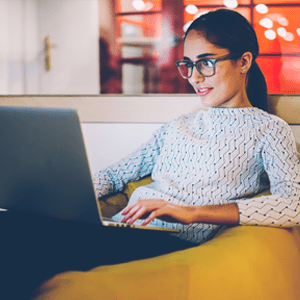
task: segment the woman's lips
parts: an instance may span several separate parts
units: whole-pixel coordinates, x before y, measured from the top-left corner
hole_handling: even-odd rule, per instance
[[[197,94],[200,96],[204,96],[208,94],[212,89],[213,88],[198,88],[197,90]]]

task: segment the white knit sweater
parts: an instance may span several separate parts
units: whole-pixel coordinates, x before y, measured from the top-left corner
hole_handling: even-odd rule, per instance
[[[288,227],[298,225],[300,221],[300,165],[295,141],[289,127],[284,121],[257,108],[211,108],[206,112],[201,111],[180,117],[156,131],[152,139],[126,158],[104,170],[97,173],[94,178],[95,187],[99,196],[122,190],[126,183],[139,179],[151,173],[154,183],[138,188],[131,197],[130,203],[138,199],[160,198],[181,205],[197,205],[222,204],[236,201],[239,207],[241,225],[260,225]],[[194,224],[188,225],[168,223],[155,219],[150,225],[181,229],[180,238],[196,243],[200,243],[212,237],[220,226],[210,224]],[[250,199],[256,194],[270,187],[272,195]],[[120,215],[116,215],[115,219],[120,219]]]

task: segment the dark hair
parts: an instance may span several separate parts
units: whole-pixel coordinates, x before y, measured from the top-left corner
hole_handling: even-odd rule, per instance
[[[191,24],[185,34],[184,41],[191,30],[195,30],[205,37],[209,42],[219,47],[228,49],[232,53],[240,53],[251,52],[253,56],[253,59],[251,67],[248,72],[246,90],[249,101],[254,106],[267,111],[267,87],[265,78],[256,61],[255,60],[259,54],[259,47],[256,34],[250,23],[241,15],[233,10],[225,9],[218,9],[202,15]]]

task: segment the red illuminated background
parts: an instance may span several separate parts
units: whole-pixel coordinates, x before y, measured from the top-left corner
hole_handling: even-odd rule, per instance
[[[139,29],[137,40],[154,40],[151,47],[143,44],[141,54],[128,58],[122,57],[121,46],[119,50],[120,64],[130,63],[143,65],[147,71],[144,76],[145,86],[145,93],[186,93],[193,92],[185,80],[181,78],[173,62],[182,58],[182,37],[184,33],[184,26],[205,11],[232,5],[238,7],[230,8],[239,12],[249,20],[257,34],[260,47],[260,55],[257,60],[267,80],[269,94],[300,94],[300,0],[287,0],[283,1],[269,0],[242,0],[236,1],[228,0],[189,0],[116,0],[116,38],[122,40],[127,33],[125,33],[126,23]],[[156,81],[149,75],[154,68],[159,71],[159,76]],[[264,4],[265,11],[259,11],[257,4]],[[192,9],[192,13],[187,13],[186,6]]]

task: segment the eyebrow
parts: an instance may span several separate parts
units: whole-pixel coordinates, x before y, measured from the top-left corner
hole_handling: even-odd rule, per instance
[[[204,53],[199,55],[198,54],[197,59],[199,59],[209,56],[213,56],[217,54],[209,53]],[[190,58],[184,56],[184,59],[190,60]]]

